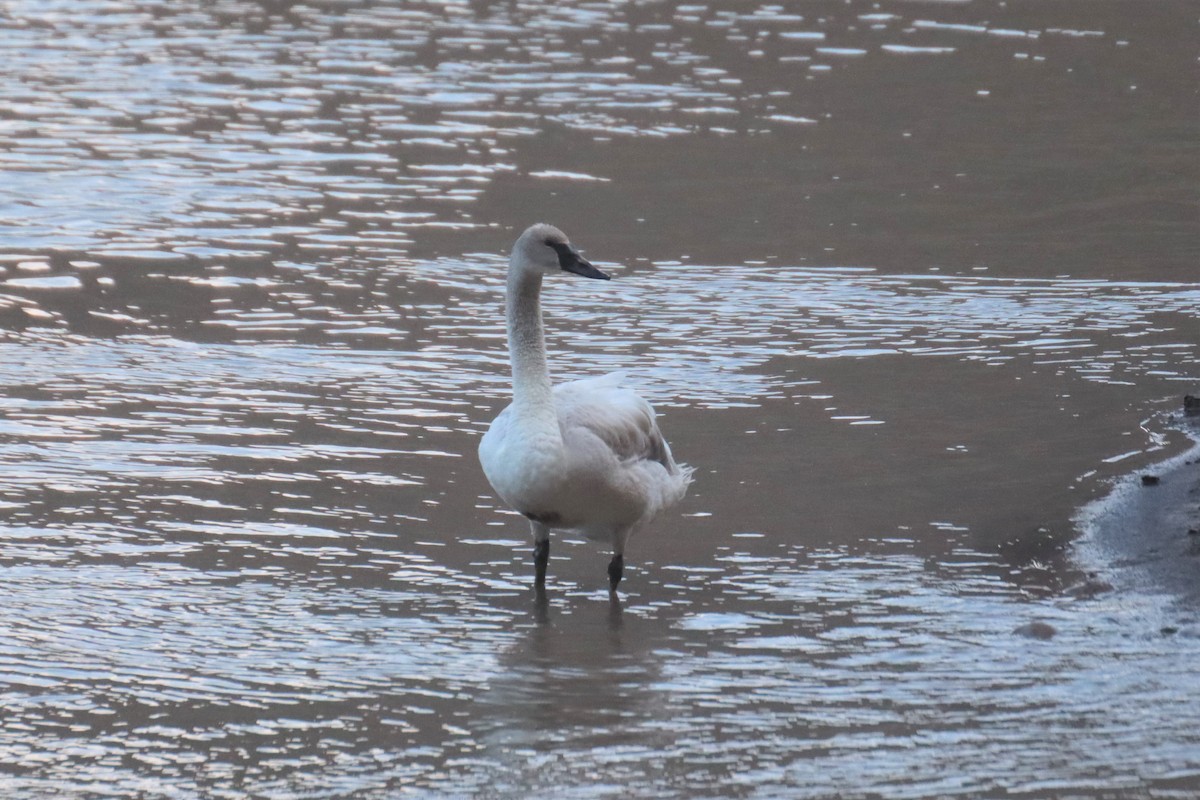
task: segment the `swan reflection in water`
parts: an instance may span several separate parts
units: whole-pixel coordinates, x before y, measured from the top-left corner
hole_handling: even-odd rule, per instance
[[[550,603],[543,615],[531,613],[532,625],[502,654],[487,688],[473,702],[469,729],[477,750],[472,753],[477,775],[484,775],[491,796],[554,796],[553,786],[566,786],[579,767],[571,753],[606,753],[599,760],[620,773],[622,759],[635,759],[639,769],[652,768],[640,754],[670,747],[678,731],[658,721],[671,718],[670,696],[659,688],[665,681],[659,649],[673,638],[661,620],[621,611],[620,603],[577,602],[575,598]]]

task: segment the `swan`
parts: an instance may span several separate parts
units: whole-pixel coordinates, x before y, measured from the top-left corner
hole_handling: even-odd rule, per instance
[[[552,385],[547,363],[540,300],[543,278],[568,273],[606,281],[611,277],[583,258],[559,229],[541,222],[526,229],[513,245],[507,273],[506,319],[513,388],[512,402],[492,422],[479,445],[479,458],[486,477],[500,499],[529,520],[534,541],[535,587],[544,588],[552,529],[576,530],[593,540],[610,542],[613,555],[608,567],[609,589],[614,596],[623,574],[625,545],[633,533],[685,495],[694,469],[675,462],[669,446],[658,427],[652,405],[622,385],[622,372]]]

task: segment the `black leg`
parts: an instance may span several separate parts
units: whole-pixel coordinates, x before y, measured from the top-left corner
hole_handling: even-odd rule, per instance
[[[534,619],[539,624],[544,624],[550,622],[549,609],[549,603],[546,591],[544,585],[536,584],[534,588]]]
[[[615,593],[620,582],[623,576],[623,554],[615,554],[609,564],[608,571],[611,592]]]
[[[535,572],[535,585],[539,587],[544,586],[547,566],[549,557],[550,543],[548,539],[535,542],[534,556]]]

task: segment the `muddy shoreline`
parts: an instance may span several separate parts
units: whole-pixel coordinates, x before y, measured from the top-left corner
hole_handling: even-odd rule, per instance
[[[1186,606],[1194,608],[1200,601],[1200,427],[1200,419],[1190,414],[1176,419],[1177,428],[1190,438],[1191,444],[1186,451],[1120,479],[1108,495],[1085,506],[1076,518],[1081,534],[1076,547],[1077,555],[1092,568],[1098,565],[1103,578],[1117,590],[1132,590],[1150,594],[1170,593]]]

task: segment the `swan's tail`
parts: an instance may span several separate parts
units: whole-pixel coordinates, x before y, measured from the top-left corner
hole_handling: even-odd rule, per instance
[[[694,468],[686,464],[672,464],[673,469],[669,470],[670,480],[664,492],[663,503],[664,508],[675,504],[682,500],[693,480]]]
[[[661,502],[659,509],[667,508],[679,502],[686,494],[688,488],[693,480],[694,468],[689,465],[675,462],[670,446],[655,427],[656,441],[660,449],[660,456],[658,460],[666,470],[667,478],[662,488]]]

